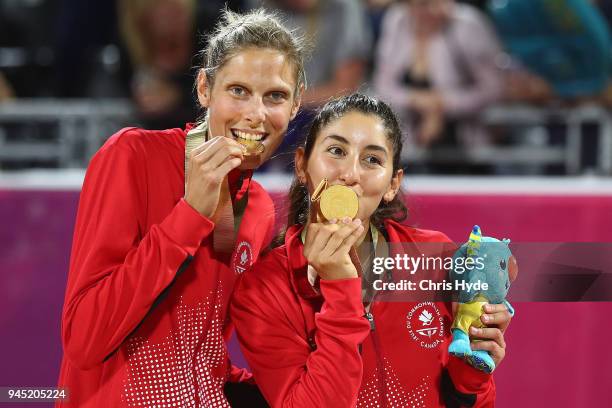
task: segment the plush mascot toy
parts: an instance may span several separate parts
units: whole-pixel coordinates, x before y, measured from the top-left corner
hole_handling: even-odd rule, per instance
[[[487,303],[495,304],[504,303],[513,316],[514,311],[510,304],[505,300],[511,282],[516,278],[518,271],[516,261],[509,248],[510,240],[505,239],[501,241],[491,237],[483,237],[479,226],[474,226],[468,242],[462,245],[453,256],[454,269],[450,271],[451,278],[454,282],[455,288],[459,288],[459,303],[452,328],[452,341],[449,346],[449,353],[464,359],[475,368],[490,373],[495,369],[495,363],[487,351],[483,350],[472,350],[470,346],[470,340],[468,335],[470,326],[485,327],[481,320],[483,305]]]

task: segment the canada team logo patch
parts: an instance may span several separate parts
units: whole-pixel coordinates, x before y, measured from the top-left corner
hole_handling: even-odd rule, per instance
[[[422,302],[413,307],[407,315],[407,328],[412,339],[422,347],[427,349],[431,349],[436,347],[444,341],[444,324],[442,316],[436,304],[432,302]]]
[[[252,254],[252,249],[249,243],[245,241],[241,241],[238,245],[236,250],[234,253],[232,261],[233,267],[235,272],[239,274],[244,272],[249,269],[252,264],[253,257]]]

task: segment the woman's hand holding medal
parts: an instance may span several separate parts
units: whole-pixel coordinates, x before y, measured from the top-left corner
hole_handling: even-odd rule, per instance
[[[358,240],[362,233],[364,228],[359,219],[352,220],[347,217],[342,220],[331,220],[329,224],[319,223],[312,223],[308,225],[307,233],[304,248],[304,255],[307,259],[309,264],[316,270],[321,279],[330,280],[354,278],[358,276],[357,270],[351,259],[349,252]]]
[[[220,200],[222,183],[229,172],[241,165],[245,152],[245,148],[234,140],[221,136],[216,136],[195,148],[190,154],[187,169],[185,195],[185,200],[202,215],[212,219]]]
[[[326,188],[328,180],[324,179],[312,194],[311,221],[308,226],[304,247],[304,255],[310,264],[317,272],[321,279],[330,280],[354,278],[358,276],[358,272],[349,252],[363,234],[364,228],[360,219],[353,219],[357,214],[358,200],[354,191],[345,186],[337,185]]]

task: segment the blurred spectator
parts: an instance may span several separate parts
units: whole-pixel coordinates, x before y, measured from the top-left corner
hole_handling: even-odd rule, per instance
[[[522,70],[511,72],[508,78],[508,97],[513,100],[528,102],[547,102],[556,97],[565,101],[579,101],[586,97],[601,95],[608,88],[610,71],[612,67],[612,42],[609,29],[603,16],[589,0],[506,0],[502,2],[490,2],[490,11],[497,30],[507,50],[522,65]],[[609,7],[609,1],[601,1],[600,7]]]
[[[367,78],[371,78],[374,70],[374,51],[377,47],[381,33],[383,18],[388,8],[395,3],[395,0],[366,0],[365,3],[367,7],[368,23],[371,29],[372,35],[372,51],[369,58],[366,76]]]
[[[565,106],[572,106],[586,102],[602,103],[612,107],[612,89],[610,78],[612,63],[612,41],[606,15],[610,9],[610,0],[506,0],[502,2],[491,2],[489,9],[501,39],[513,58],[512,69],[508,70],[506,98],[512,101],[539,104],[561,104]],[[600,125],[595,122],[581,124],[580,156],[581,166],[592,171],[596,168],[600,149]],[[545,124],[543,137],[533,139],[552,146],[567,146],[569,136],[566,123]],[[564,174],[568,169],[558,166],[545,166],[542,171],[551,174]],[[515,131],[523,139],[525,135]]]
[[[58,95],[72,97],[132,97],[136,105],[142,126],[150,128],[170,128],[183,125],[194,118],[193,89],[192,58],[197,49],[198,37],[209,32],[214,26],[224,6],[237,11],[241,10],[242,0],[209,0],[200,2],[196,0],[118,0],[103,2],[88,0],[63,0],[57,25],[58,75]]]
[[[217,0],[202,2],[195,0],[119,0],[120,30],[129,55],[133,71],[131,83],[131,93],[146,128],[168,128],[180,126],[192,120],[198,113],[194,109],[192,59],[197,50],[198,36],[206,35],[213,29],[225,5],[236,12],[241,9],[242,2]]]
[[[372,31],[373,39],[373,43],[375,47],[380,35],[380,31],[382,23],[382,19],[386,10],[395,0],[367,0],[366,2],[367,10],[369,21]]]
[[[306,64],[308,88],[301,102],[307,106],[316,106],[334,97],[353,92],[362,84],[368,59],[371,51],[371,33],[366,22],[366,13],[360,1],[350,0],[248,0],[246,4],[252,8],[262,6],[280,11],[287,20],[288,25],[300,31],[312,42],[313,47],[311,59]]]
[[[390,8],[385,16],[375,64],[374,85],[377,93],[392,104],[403,120],[407,134],[407,150],[414,143],[424,146],[442,143],[458,143],[469,146],[489,143],[489,138],[477,118],[477,114],[487,105],[497,100],[502,94],[502,80],[496,62],[502,52],[496,36],[485,17],[475,7],[465,4],[456,4],[451,0],[408,0],[399,2]]]
[[[145,122],[145,127],[158,128],[175,127],[187,122],[195,116],[191,91],[193,80],[189,72],[191,65],[191,58],[195,51],[196,15],[195,10],[196,0],[119,0],[119,17],[120,29],[123,41],[126,46],[133,70],[131,85],[132,96],[139,112]]]

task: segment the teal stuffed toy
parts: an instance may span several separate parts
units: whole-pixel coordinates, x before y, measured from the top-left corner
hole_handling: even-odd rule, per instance
[[[454,269],[450,271],[450,276],[454,283],[454,287],[459,289],[459,303],[452,328],[452,341],[449,346],[449,353],[465,360],[474,367],[490,374],[495,368],[495,363],[487,351],[483,350],[471,350],[468,333],[470,326],[485,327],[481,320],[483,305],[487,303],[496,304],[504,303],[512,316],[515,312],[511,306],[505,299],[511,283],[516,278],[518,271],[516,261],[509,248],[510,240],[505,239],[501,241],[491,237],[483,237],[479,226],[474,226],[468,242],[462,245],[453,256]]]

